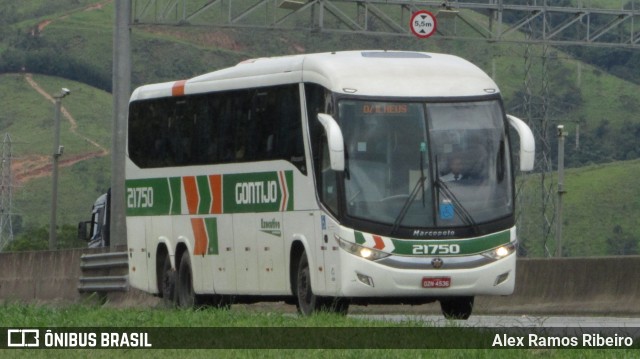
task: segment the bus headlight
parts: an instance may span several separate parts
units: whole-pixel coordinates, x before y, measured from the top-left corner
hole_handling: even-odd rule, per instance
[[[516,248],[516,242],[511,242],[507,244],[493,249],[482,254],[484,255],[484,256],[495,259],[497,260],[505,257],[515,252]]]
[[[389,256],[390,254],[370,248],[362,246],[352,242],[347,241],[341,238],[337,235],[335,235],[335,238],[341,248],[350,253],[359,257],[373,261],[384,258]]]

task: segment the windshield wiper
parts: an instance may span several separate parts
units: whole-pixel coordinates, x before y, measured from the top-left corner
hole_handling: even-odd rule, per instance
[[[409,196],[404,203],[395,221],[391,230],[391,235],[395,234],[400,224],[406,215],[408,211],[411,204],[418,194],[420,189],[422,188],[423,196],[424,196],[424,184],[426,177],[422,174]],[[423,198],[423,204],[424,202],[424,197]]]
[[[420,177],[415,185],[406,201],[404,203],[398,215],[395,220],[391,230],[391,235],[395,234],[401,223],[408,211],[411,204],[421,189],[422,193],[422,199],[423,209],[426,205],[425,200],[425,187],[424,183],[426,179],[424,172],[424,155],[426,151],[426,144],[423,142],[421,142],[420,147]]]
[[[478,226],[471,215],[468,211],[462,204],[458,198],[440,178],[436,178],[434,182],[435,186],[453,203],[455,213],[457,213],[464,223],[472,227],[475,234],[478,234],[479,231]]]

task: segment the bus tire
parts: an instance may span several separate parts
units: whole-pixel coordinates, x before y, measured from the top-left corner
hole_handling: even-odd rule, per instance
[[[307,252],[303,250],[300,256],[299,264],[297,268],[296,283],[296,295],[297,299],[296,306],[300,314],[307,316],[312,314],[320,308],[320,298],[314,294],[311,285],[310,269],[306,253]]]
[[[160,281],[161,285],[161,295],[163,304],[168,307],[175,306],[176,302],[176,295],[175,286],[176,276],[176,272],[171,266],[170,255],[167,253],[164,260],[161,275]]]
[[[441,310],[445,318],[450,319],[461,319],[465,320],[469,318],[472,312],[474,301],[474,296],[466,296],[464,297],[452,297],[440,299]]]
[[[176,283],[176,303],[179,308],[193,308],[196,304],[196,296],[193,287],[193,281],[192,268],[188,251],[184,251],[181,258]]]
[[[348,299],[335,297],[321,297],[314,294],[311,285],[310,270],[307,256],[304,250],[300,257],[296,279],[296,306],[300,314],[307,316],[319,311],[335,313],[346,315],[350,304]]]

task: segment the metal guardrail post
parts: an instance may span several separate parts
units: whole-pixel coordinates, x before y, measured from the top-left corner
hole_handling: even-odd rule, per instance
[[[82,293],[93,292],[127,292],[129,287],[128,278],[128,259],[127,252],[105,252],[107,253],[87,254],[82,255],[80,261],[80,266],[82,273],[79,279],[78,291]]]

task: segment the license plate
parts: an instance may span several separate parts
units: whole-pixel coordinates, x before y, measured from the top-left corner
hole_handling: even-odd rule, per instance
[[[446,288],[450,287],[451,283],[451,278],[449,277],[423,277],[422,280],[422,288]]]

